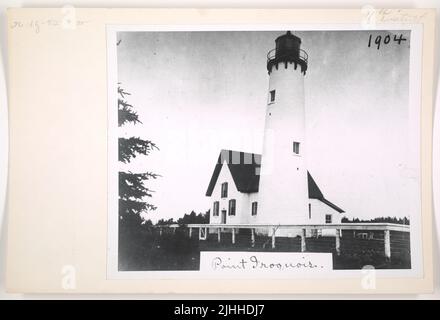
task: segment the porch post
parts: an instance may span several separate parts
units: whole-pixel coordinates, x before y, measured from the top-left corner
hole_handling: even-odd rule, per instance
[[[340,255],[341,251],[340,250],[340,229],[335,229],[336,233],[335,241],[336,241],[335,245],[336,247],[336,251],[337,255]]]
[[[255,245],[255,230],[253,227],[251,230],[251,244],[253,248]]]
[[[276,231],[276,228],[273,228],[272,239],[272,248],[275,248],[275,246],[276,242],[275,244],[276,239],[275,235]]]
[[[232,244],[235,244],[235,228],[232,228]]]
[[[192,236],[192,227],[189,227],[189,238],[193,237]]]
[[[162,236],[162,227],[160,227],[159,230],[159,235]]]
[[[306,250],[306,230],[304,227],[301,232],[301,252],[305,252]]]
[[[391,257],[391,249],[390,234],[390,230],[386,229],[385,231],[384,229],[384,241],[385,257],[388,259],[392,258]]]
[[[220,244],[221,238],[221,228],[218,228],[217,231],[217,235],[218,241]]]

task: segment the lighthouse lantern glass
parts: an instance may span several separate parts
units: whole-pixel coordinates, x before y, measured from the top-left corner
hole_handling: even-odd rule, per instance
[[[300,38],[297,37],[289,33],[286,34],[276,39],[276,56],[277,58],[282,57],[299,57],[300,48],[301,42]]]

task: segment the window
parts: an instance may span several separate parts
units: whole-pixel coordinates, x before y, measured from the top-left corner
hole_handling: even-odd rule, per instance
[[[293,142],[293,151],[295,154],[299,154],[299,150],[300,144],[299,142]]]
[[[332,223],[332,216],[331,214],[327,214],[326,216],[325,214],[325,223],[330,224],[328,223]]]
[[[311,206],[310,202],[308,206],[309,210],[309,219],[311,219]]]
[[[223,184],[222,182],[221,189],[221,197],[223,198],[227,198],[228,194],[228,184],[229,183],[225,182]]]
[[[269,99],[270,97],[269,103],[273,103],[275,100],[275,92],[276,92],[275,90],[271,90],[270,92],[270,96]]]
[[[213,216],[219,216],[219,201],[215,201],[213,205]]]
[[[251,215],[253,216],[257,215],[257,207],[258,203],[256,202],[252,202],[252,208]]]
[[[236,201],[235,199],[231,199],[230,201],[229,199],[229,215],[231,216],[235,216],[236,210]]]

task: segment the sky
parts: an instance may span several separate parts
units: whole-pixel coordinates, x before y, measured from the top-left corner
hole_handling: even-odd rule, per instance
[[[155,191],[150,201],[159,208],[147,217],[152,220],[178,218],[191,211],[204,212],[210,208],[211,203],[205,193],[220,150],[225,149],[261,153],[262,148],[269,76],[266,69],[266,53],[275,46],[274,39],[286,31],[199,31],[195,32],[118,32],[117,61],[118,81],[125,90],[131,93],[127,100],[136,108],[142,124],[124,126],[119,130],[122,136],[137,136],[154,141],[160,149],[147,157],[139,156],[127,165],[121,165],[121,169],[136,172],[154,171],[162,176],[156,180],[148,182],[148,186]],[[308,169],[320,187],[326,198],[346,211],[345,216],[367,219],[379,216],[410,217],[418,213],[419,172],[416,164],[414,147],[409,144],[409,113],[408,109],[410,41],[410,31],[292,31],[302,39],[302,47],[309,55],[308,71],[305,77],[305,102]],[[379,48],[368,46],[370,33],[374,40],[377,35],[402,35],[408,40],[399,44],[393,40]]]

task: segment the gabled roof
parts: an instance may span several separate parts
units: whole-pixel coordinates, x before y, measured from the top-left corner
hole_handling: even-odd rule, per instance
[[[246,193],[258,192],[260,175],[259,172],[261,165],[261,155],[249,153],[226,150],[221,150],[212,176],[205,196],[211,196],[221,170],[223,162],[226,162],[230,171],[235,184],[238,191]]]
[[[329,206],[340,213],[342,213],[345,211],[340,208],[331,202],[326,199],[311,175],[308,170],[307,172],[308,184],[308,188],[309,198],[312,199],[317,199]]]
[[[258,192],[259,188],[261,161],[261,154],[256,154],[222,149],[219,156],[206,192],[206,196],[211,196],[224,162],[226,162],[238,191],[244,193],[249,193]],[[329,206],[340,213],[345,212],[343,210],[326,199],[311,175],[307,170],[308,187],[309,199],[317,199]]]

